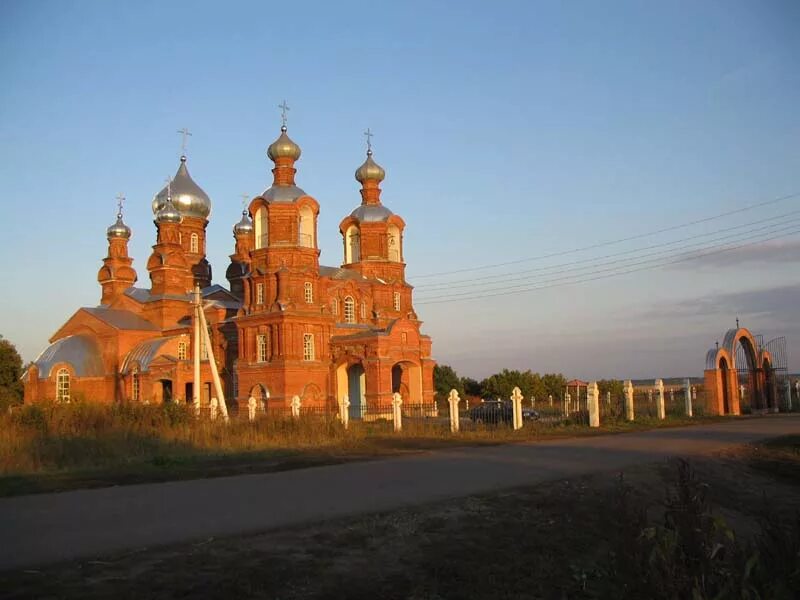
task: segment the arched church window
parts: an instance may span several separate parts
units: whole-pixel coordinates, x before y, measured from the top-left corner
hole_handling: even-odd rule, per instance
[[[313,304],[313,284],[310,282],[304,282],[304,299],[307,304]]]
[[[347,296],[344,300],[344,319],[346,323],[356,323],[355,314],[355,301],[351,296]]]
[[[358,227],[354,225],[351,225],[346,232],[345,251],[345,263],[348,264],[360,262],[360,236]]]
[[[134,367],[132,374],[132,401],[139,401],[140,397],[140,376],[139,372],[138,367]]]
[[[337,298],[333,298],[331,302],[331,310],[333,315],[338,315],[339,311],[339,305],[338,300]]]
[[[363,320],[367,319],[366,318],[366,304],[363,300],[360,305],[360,318]]]
[[[70,400],[70,378],[69,371],[64,368],[58,370],[57,375],[57,387],[56,400],[59,402],[64,402],[68,403]]]
[[[401,296],[399,292],[394,292],[394,310],[396,311],[400,311],[401,307]]]
[[[190,253],[199,253],[199,238],[196,233],[192,233],[190,240]]]
[[[303,361],[313,361],[315,358],[314,335],[310,333],[305,333],[303,337]]]
[[[305,206],[300,209],[299,213],[298,242],[301,247],[315,248],[314,237],[314,218],[313,211],[309,206]]]
[[[262,206],[256,210],[254,222],[255,228],[255,249],[267,248],[268,244],[268,213],[266,207]]]
[[[391,262],[401,262],[401,256],[400,229],[395,225],[389,225],[387,236],[388,252],[388,257]]]
[[[187,344],[185,341],[181,341],[178,345],[178,359],[181,360],[186,360],[187,356]]]

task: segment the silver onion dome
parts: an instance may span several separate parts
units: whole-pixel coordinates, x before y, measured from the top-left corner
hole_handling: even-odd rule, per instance
[[[254,228],[253,224],[249,217],[247,210],[242,210],[242,217],[240,221],[234,225],[233,230],[234,235],[244,234],[253,232]]]
[[[122,221],[122,214],[121,212],[117,214],[116,222],[107,228],[107,239],[116,238],[130,239],[131,235],[131,229]]]
[[[355,179],[361,183],[363,183],[367,180],[373,180],[382,181],[385,177],[385,170],[372,159],[372,150],[367,150],[367,158],[363,164],[355,171]]]
[[[274,161],[278,158],[287,157],[297,161],[301,155],[301,150],[299,146],[288,137],[286,125],[281,127],[281,135],[268,147],[267,154],[270,159]]]
[[[191,178],[186,165],[186,156],[181,156],[179,167],[169,187],[165,186],[155,197],[152,203],[152,211],[157,215],[167,202],[168,195],[171,191],[172,202],[181,215],[185,217],[208,218],[211,212],[211,202],[209,197],[201,187]]]
[[[180,223],[183,217],[172,201],[170,197],[168,197],[166,203],[156,212],[155,219],[156,223]]]

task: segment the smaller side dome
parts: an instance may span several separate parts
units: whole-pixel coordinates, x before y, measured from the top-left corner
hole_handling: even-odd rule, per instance
[[[121,213],[118,212],[116,222],[107,228],[107,239],[117,238],[128,239],[131,237],[131,229],[123,222]]]
[[[180,223],[182,220],[182,216],[171,200],[171,197],[168,197],[166,202],[158,211],[155,216],[155,221],[158,223]]]
[[[368,180],[375,180],[379,182],[384,180],[385,176],[385,170],[372,159],[372,150],[367,150],[367,158],[363,164],[355,171],[355,179],[362,184]]]
[[[278,158],[290,158],[295,161],[299,159],[301,155],[301,150],[299,146],[288,137],[286,125],[281,127],[281,135],[268,147],[267,154],[270,159],[274,161]]]
[[[242,217],[240,221],[234,225],[233,230],[234,235],[236,235],[252,233],[254,229],[253,223],[249,217],[247,210],[242,210]]]

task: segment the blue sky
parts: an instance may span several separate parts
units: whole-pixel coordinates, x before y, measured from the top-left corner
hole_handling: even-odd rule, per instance
[[[321,203],[320,238],[323,264],[342,263],[338,222],[361,201],[353,173],[364,157],[363,129],[372,128],[376,160],[386,169],[383,202],[406,220],[405,254],[425,331],[433,336],[435,358],[477,378],[506,366],[584,377],[666,377],[701,373],[705,351],[738,317],[757,333],[788,336],[791,368],[800,370],[800,252],[797,196],[688,227],[559,257],[433,277],[429,275],[542,256],[675,226],[800,192],[800,4],[788,0],[756,2],[318,2],[3,2],[0,6],[0,237],[4,290],[0,298],[0,331],[30,360],[77,307],[99,302],[96,274],[106,250],[105,229],[114,219],[116,193],[127,194],[126,221],[134,230],[131,248],[141,285],[149,284],[145,265],[154,237],[150,200],[177,167],[181,126],[193,131],[188,150],[191,174],[213,199],[208,247],[216,281],[221,283],[233,245],[230,227],[238,219],[241,194],[258,195],[272,181],[265,149],[279,133],[279,101],[288,100],[290,136],[303,147],[297,182]],[[519,285],[520,271],[538,268],[561,274],[566,261],[594,259],[657,244],[713,244],[717,230],[739,226],[744,238],[750,224],[772,218],[752,245],[694,260],[583,283],[469,300],[422,304],[451,285],[451,293]]]

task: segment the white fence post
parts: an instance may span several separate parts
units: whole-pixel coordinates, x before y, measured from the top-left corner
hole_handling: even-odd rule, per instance
[[[589,416],[589,427],[600,427],[599,402],[599,389],[596,382],[591,382],[587,388],[587,405]]]
[[[510,398],[512,402],[512,411],[513,429],[517,430],[522,428],[522,403],[523,397],[519,387],[514,387]]]
[[[251,395],[248,399],[248,418],[251,422],[255,420],[256,408],[256,399]]]
[[[654,381],[657,394],[657,410],[658,418],[662,420],[665,419],[665,407],[664,388],[664,384],[662,379],[658,379]]]
[[[302,405],[301,400],[299,396],[296,395],[292,397],[291,403],[291,407],[292,417],[297,418],[300,416],[300,409]]]
[[[692,390],[691,386],[690,379],[686,378],[684,382],[685,404],[685,412],[687,416],[691,417],[693,416],[692,397]]]
[[[568,393],[566,393],[564,399],[564,416],[567,417],[569,416],[569,409],[571,401],[571,395]]]
[[[216,420],[218,411],[219,403],[217,397],[212,397],[210,403],[210,419],[214,422]]]
[[[339,409],[340,419],[345,429],[348,429],[349,423],[349,408],[350,404],[348,396],[344,395],[341,399],[339,405]]]
[[[402,430],[402,414],[401,410],[402,402],[402,396],[398,393],[394,393],[392,397],[393,417],[393,423],[394,431],[398,432]]]
[[[789,412],[792,410],[792,402],[791,385],[790,381],[787,377],[784,383],[785,393],[786,405]]]
[[[626,380],[624,383],[624,399],[626,419],[629,421],[633,421],[635,416],[634,413],[634,391],[633,386],[631,380]]]
[[[454,389],[451,389],[448,397],[448,401],[450,409],[450,428],[452,433],[458,432],[460,428],[459,415],[459,411],[458,407],[460,400],[458,392]]]

